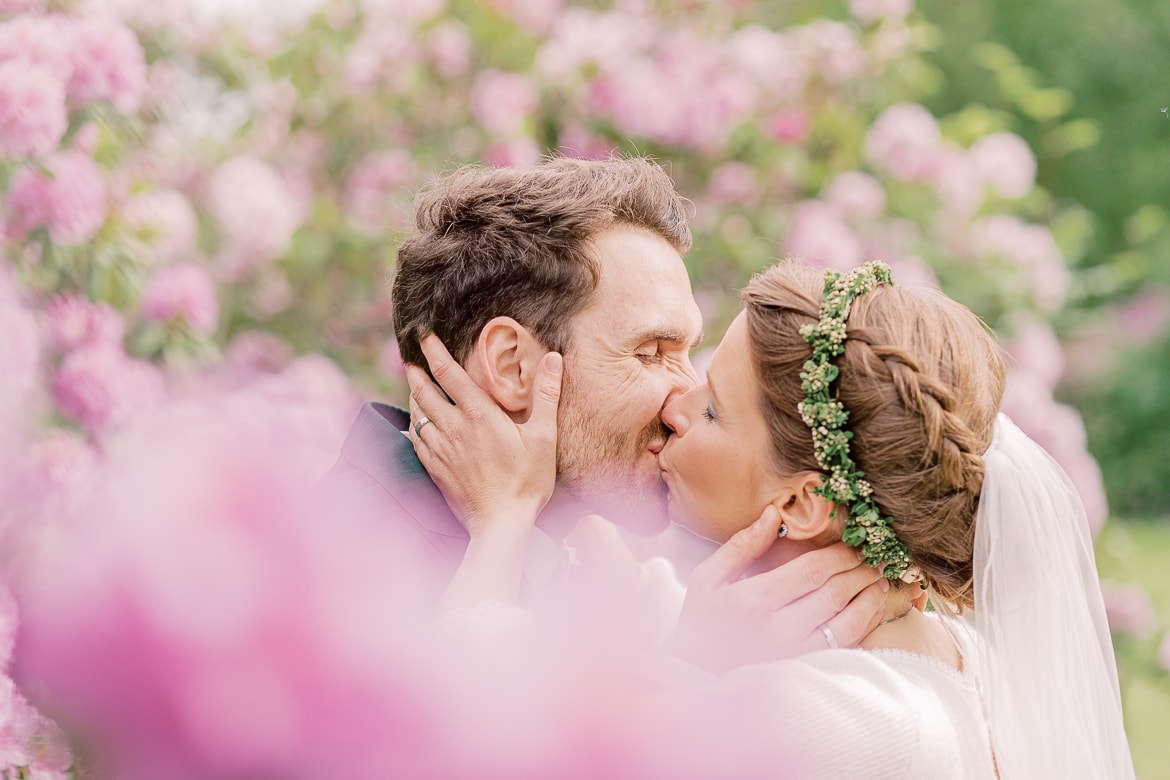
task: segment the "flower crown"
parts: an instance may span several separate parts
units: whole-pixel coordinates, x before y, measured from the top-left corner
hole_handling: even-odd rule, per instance
[[[851,458],[849,442],[853,435],[846,427],[849,414],[837,398],[832,384],[841,371],[831,360],[843,353],[846,337],[846,323],[853,301],[881,284],[892,284],[891,270],[885,263],[870,261],[844,275],[832,270],[827,270],[818,323],[803,326],[799,333],[812,347],[812,357],[804,365],[800,375],[805,399],[797,406],[801,417],[811,430],[816,461],[829,474],[814,492],[849,511],[842,537],[848,545],[860,548],[865,563],[876,568],[885,563],[884,576],[890,580],[905,579],[911,563],[907,548],[897,537],[892,527],[893,517],[884,516],[872,497],[872,487]]]

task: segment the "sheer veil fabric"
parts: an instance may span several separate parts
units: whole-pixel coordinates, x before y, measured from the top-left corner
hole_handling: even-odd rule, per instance
[[[992,746],[1001,780],[1050,777],[1118,780],[1135,776],[1124,727],[1116,665],[1084,510],[1073,484],[1052,458],[1003,414],[996,419],[993,441],[984,457],[985,474],[976,529],[974,560],[975,607],[974,616],[982,699],[990,726]]]

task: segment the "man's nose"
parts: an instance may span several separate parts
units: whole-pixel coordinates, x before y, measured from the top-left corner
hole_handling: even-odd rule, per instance
[[[678,367],[674,373],[677,390],[684,392],[694,387],[698,384],[698,379],[697,372],[688,353],[679,362]]]
[[[683,392],[675,392],[670,395],[667,398],[660,415],[663,423],[669,428],[674,435],[678,435],[685,430],[685,417],[682,413],[682,401],[684,394]]]

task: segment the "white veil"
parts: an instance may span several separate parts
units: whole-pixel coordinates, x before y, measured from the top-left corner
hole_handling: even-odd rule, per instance
[[[1113,780],[1135,777],[1123,723],[1115,660],[1094,561],[1092,543],[1083,507],[1073,484],[1050,456],[1001,413],[996,420],[993,442],[984,456],[985,472],[976,531],[974,558],[975,620],[983,701],[988,713],[992,744],[1001,780],[1044,778]]]

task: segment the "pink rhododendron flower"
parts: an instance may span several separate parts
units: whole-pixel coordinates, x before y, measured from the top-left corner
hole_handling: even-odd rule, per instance
[[[69,430],[54,428],[27,448],[19,470],[19,482],[14,491],[15,517],[34,528],[38,518],[62,512],[71,512],[81,509],[97,483],[98,456],[91,446],[79,435]]]
[[[488,147],[484,154],[484,159],[491,165],[499,167],[527,168],[539,164],[543,158],[543,152],[534,139],[525,136],[512,139],[508,141],[494,144]]]
[[[241,276],[284,254],[290,245],[292,234],[298,225],[298,209],[281,176],[268,164],[252,156],[243,155],[229,159],[216,169],[209,186],[209,208],[222,229],[226,243],[226,265],[233,276]]]
[[[794,31],[806,58],[828,83],[835,84],[861,76],[866,69],[867,59],[856,30],[845,23],[824,19],[819,19]]]
[[[262,331],[246,331],[236,335],[225,351],[225,367],[231,373],[238,376],[251,377],[259,373],[271,373],[281,370],[293,356],[292,348],[273,334]]]
[[[44,68],[21,60],[0,62],[0,155],[13,156],[38,156],[47,154],[56,149],[68,125],[64,86],[60,79]]]
[[[164,384],[157,370],[148,363],[131,359],[119,350],[107,347],[90,347],[71,352],[59,367],[52,385],[53,396],[59,410],[68,417],[80,423],[93,436],[102,435],[125,424],[135,415],[150,408],[162,397]]]
[[[536,109],[539,97],[534,81],[525,75],[498,70],[485,70],[478,75],[472,88],[471,99],[471,109],[473,117],[490,134],[502,137],[508,137],[520,131]]]
[[[491,5],[502,15],[514,20],[527,32],[532,35],[539,36],[547,32],[561,11],[563,0],[491,0]]]
[[[1061,252],[1051,232],[1043,226],[1027,224],[1015,217],[1003,213],[976,219],[969,228],[975,253],[985,259],[998,258],[1018,266],[1030,286],[1034,302],[1043,312],[1054,312],[1063,306],[1070,280]]]
[[[373,154],[363,159],[355,166],[346,183],[344,202],[347,215],[358,229],[372,235],[382,234],[389,228],[397,228],[405,224],[408,212],[406,200],[409,185],[416,177],[416,167],[409,154],[403,150],[392,150]]]
[[[566,156],[579,159],[592,160],[600,160],[609,158],[613,153],[616,147],[613,143],[591,132],[580,124],[570,123],[560,131],[558,151]]]
[[[1138,584],[1122,584],[1106,580],[1101,583],[1107,618],[1111,631],[1117,634],[1127,634],[1142,638],[1148,637],[1154,629],[1156,620],[1147,591]]]
[[[0,302],[0,439],[0,468],[9,455],[17,456],[21,434],[25,433],[34,404],[39,396],[41,363],[41,333],[33,313],[15,301]]]
[[[841,270],[849,269],[863,262],[861,242],[831,206],[821,201],[813,200],[799,203],[793,210],[791,221],[783,243],[787,253],[811,263]]]
[[[119,348],[124,336],[125,326],[121,315],[105,302],[92,302],[77,294],[66,293],[52,297],[45,309],[49,339],[53,346],[62,351],[70,351],[87,346],[105,346]]]
[[[13,178],[9,188],[7,229],[12,236],[22,238],[30,231],[38,227],[47,227],[52,242],[63,245],[76,245],[88,241],[104,223],[106,216],[106,192],[101,170],[93,160],[81,152],[70,150],[53,155],[44,162],[53,174],[52,178],[30,168],[21,169]]]
[[[864,25],[868,25],[887,19],[902,19],[910,12],[913,6],[913,0],[850,0],[849,9],[854,18]]]
[[[932,176],[933,181],[941,197],[943,208],[952,213],[966,218],[978,210],[984,199],[984,183],[977,166],[968,153],[956,145],[945,143],[937,149]]]
[[[970,157],[983,178],[998,195],[1007,198],[1020,198],[1027,194],[1035,183],[1037,165],[1035,157],[1025,141],[1014,133],[1002,132],[985,136],[974,143],[969,150]]]
[[[383,374],[400,379],[405,377],[405,366],[396,339],[388,338],[379,353],[378,365]]]
[[[797,109],[788,109],[777,112],[764,120],[764,129],[768,136],[783,143],[796,144],[802,143],[806,139],[811,128],[811,120],[807,112]]]
[[[801,50],[801,46],[795,33],[784,31],[776,31],[757,24],[751,24],[734,31],[727,36],[725,46],[727,58],[754,84],[773,101],[786,101],[795,98],[803,92],[808,79],[810,63]]]
[[[821,195],[821,199],[836,208],[839,213],[849,220],[867,220],[876,218],[885,211],[886,203],[885,191],[879,181],[870,175],[854,171],[847,171],[836,176],[827,184]]]
[[[146,319],[158,322],[166,322],[178,319],[184,321],[194,331],[206,334],[214,331],[218,320],[219,308],[214,281],[204,267],[190,263],[176,263],[159,269],[150,280],[146,287],[141,304],[142,313]]]
[[[1064,372],[1065,361],[1062,347],[1060,341],[1048,323],[1035,317],[1029,317],[1024,323],[1017,326],[1012,337],[1005,346],[1017,371],[1030,374],[1036,378],[1051,391],[1055,389]]]
[[[466,26],[452,18],[439,23],[428,34],[427,43],[430,54],[440,75],[446,78],[454,78],[467,73],[471,66],[472,50],[472,42]]]
[[[1145,345],[1159,337],[1165,331],[1170,320],[1170,287],[1150,283],[1140,291],[1131,299],[1118,306],[1115,313],[1117,325],[1116,331],[1128,344]]]
[[[12,680],[5,675],[0,675],[0,771],[6,771],[29,765],[31,758],[30,743],[40,724],[40,716],[17,689]]]
[[[186,259],[195,251],[198,228],[197,216],[188,198],[181,192],[167,187],[132,194],[122,205],[120,211],[125,224],[148,243],[154,258],[163,262]]]
[[[756,169],[745,163],[734,161],[729,161],[721,164],[712,171],[707,187],[708,194],[716,203],[729,204],[745,204],[750,205],[758,202],[762,194],[762,189]]]
[[[46,4],[45,0],[0,0],[0,13],[11,13],[11,14],[42,11]]]
[[[71,43],[72,19],[57,13],[45,16],[30,14],[15,17],[0,24],[0,62],[11,61],[22,61],[45,69],[64,82],[69,78],[72,68],[69,58],[69,51]]]
[[[866,134],[864,145],[866,160],[877,170],[886,172],[899,180],[908,181],[918,181],[926,179],[933,173],[936,156],[941,140],[941,134],[935,118],[926,108],[917,104],[901,103],[890,107],[879,116]]]
[[[1076,488],[1083,502],[1090,531],[1095,535],[1106,521],[1108,509],[1100,467],[1087,449],[1087,438],[1083,420],[1075,408],[1056,401],[1049,387],[1034,374],[1009,366],[1006,386],[1001,408],[1031,438],[1043,447],[1065,471]]]
[[[117,19],[107,16],[77,17],[73,24],[70,53],[73,69],[67,87],[68,96],[77,105],[82,106],[101,100],[109,101],[116,109],[125,114],[135,113],[140,106],[146,79],[146,64],[143,49],[134,33]]]

